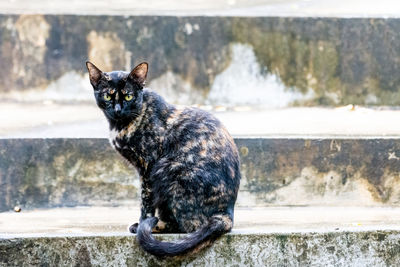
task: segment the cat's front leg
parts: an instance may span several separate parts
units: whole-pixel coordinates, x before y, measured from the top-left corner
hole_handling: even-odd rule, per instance
[[[149,187],[145,186],[145,184],[142,185],[141,196],[141,214],[139,222],[134,224],[129,227],[129,231],[132,233],[136,233],[139,223],[145,219],[150,217],[154,217],[155,215],[155,209],[152,204],[152,193]]]
[[[141,213],[140,222],[145,219],[150,217],[154,217],[155,215],[155,209],[153,206],[153,196],[152,192],[150,188],[144,184],[142,185],[141,196]]]

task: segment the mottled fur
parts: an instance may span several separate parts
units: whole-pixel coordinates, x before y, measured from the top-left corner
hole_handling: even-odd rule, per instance
[[[137,168],[142,180],[140,223],[131,226],[130,231],[137,234],[140,245],[147,251],[158,256],[172,256],[188,252],[232,229],[234,208],[240,182],[239,161],[237,149],[231,137],[221,123],[210,114],[202,110],[194,108],[179,109],[165,102],[163,98],[153,92],[143,89],[148,67],[147,63],[140,64],[129,73],[120,71],[104,73],[87,61],[90,79],[98,106],[102,109],[110,125],[110,142],[119,153]],[[191,233],[183,241],[175,243],[161,242],[153,238],[151,232],[176,232]],[[133,95],[132,101],[125,100],[126,95]]]

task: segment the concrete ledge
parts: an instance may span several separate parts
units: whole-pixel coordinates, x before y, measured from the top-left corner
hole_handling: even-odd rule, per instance
[[[138,207],[82,207],[45,209],[17,212],[0,212],[0,266],[30,266],[34,265],[79,266],[243,266],[307,266],[311,265],[324,266],[397,266],[400,262],[400,208],[378,207],[347,207],[298,207],[236,208],[234,231],[218,240],[214,245],[196,255],[161,261],[145,253],[137,246],[134,235],[128,234],[127,225],[137,221],[140,212]],[[158,235],[162,240],[177,240],[180,235]]]
[[[120,235],[72,236],[0,238],[0,265],[9,266],[46,266],[50,265],[61,266],[237,266],[307,266],[311,265],[320,266],[397,266],[400,262],[400,231],[362,231],[360,232],[335,232],[301,233],[233,233],[223,236],[210,247],[193,256],[187,256],[176,259],[160,260],[143,252],[138,246],[133,235]],[[175,240],[180,236],[174,235],[161,235],[162,240]]]
[[[400,207],[362,207],[340,206],[331,207],[323,206],[298,206],[258,207],[244,207],[236,206],[234,217],[234,230],[242,232],[280,232],[326,232],[347,231],[394,230],[400,230]],[[51,235],[55,236],[66,235],[93,235],[114,232],[121,232],[128,233],[127,226],[139,221],[140,215],[140,206],[120,207],[78,207],[25,210],[18,212],[0,212],[0,237],[7,237],[46,236]]]
[[[353,205],[357,206],[392,205],[400,205],[400,139],[328,139],[296,138],[292,139],[268,138],[237,138],[235,140],[240,152],[243,177],[237,204],[241,206],[292,205]],[[50,207],[86,205],[108,206],[137,205],[139,200],[138,190],[140,183],[136,172],[124,162],[120,156],[113,150],[106,139],[0,139],[0,211],[11,210],[16,205],[21,205],[24,209]]]

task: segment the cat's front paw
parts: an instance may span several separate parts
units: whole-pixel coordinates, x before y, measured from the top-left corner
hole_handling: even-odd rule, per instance
[[[137,231],[139,224],[137,223],[134,224],[129,227],[129,232],[136,234],[137,232]]]

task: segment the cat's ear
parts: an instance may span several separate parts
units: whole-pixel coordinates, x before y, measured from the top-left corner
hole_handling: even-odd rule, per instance
[[[148,68],[148,64],[147,62],[143,62],[138,65],[130,72],[129,77],[132,80],[136,83],[140,84],[143,88],[145,85],[146,78],[147,76]]]
[[[89,61],[86,61],[86,64],[89,74],[90,81],[93,86],[97,86],[102,76],[102,71],[95,66],[94,64]]]

